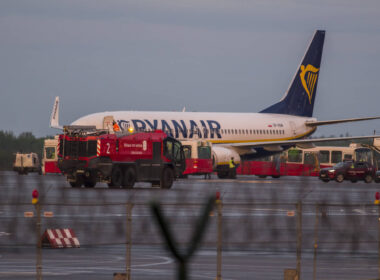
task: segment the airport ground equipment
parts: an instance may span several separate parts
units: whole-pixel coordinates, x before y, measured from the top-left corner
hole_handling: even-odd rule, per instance
[[[16,153],[15,158],[15,160],[13,166],[13,170],[17,172],[21,175],[23,174],[27,174],[30,172],[37,172],[41,174],[41,168],[38,156],[36,153]]]
[[[53,139],[45,139],[44,142],[43,152],[42,165],[42,174],[46,175],[47,174],[54,174],[61,173],[61,172],[58,167],[58,143],[59,145],[58,136],[57,134]]]
[[[212,145],[210,142],[203,140],[181,140],[183,147],[184,153],[186,160],[186,168],[183,174],[185,178],[188,175],[208,175],[213,172],[212,151]]]
[[[64,134],[59,135],[59,154],[58,167],[67,177],[67,179],[72,187],[94,187],[98,181],[108,183],[109,188],[132,188],[136,182],[150,182],[154,186],[159,186],[168,190],[172,185],[175,178],[182,174],[185,168],[185,160],[182,146],[180,142],[160,131],[132,133],[119,133],[109,134],[108,131],[98,130],[93,127],[86,127],[70,126],[64,128]]]
[[[73,229],[69,228],[65,228],[63,229],[46,229],[41,239],[42,245],[42,247],[59,248],[78,248],[81,246],[80,245],[79,241],[74,232]]]
[[[213,169],[216,171],[218,178],[223,179],[230,178],[229,161],[233,158],[236,166],[238,167],[240,164],[241,160],[240,156],[238,152],[232,149],[227,148],[222,146],[214,146],[212,150]]]

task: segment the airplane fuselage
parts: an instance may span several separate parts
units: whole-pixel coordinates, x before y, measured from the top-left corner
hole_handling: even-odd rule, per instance
[[[135,131],[146,131],[159,129],[171,136],[178,139],[203,139],[215,143],[261,142],[289,140],[302,138],[311,134],[316,130],[314,128],[306,126],[304,122],[312,122],[317,120],[314,118],[278,114],[256,113],[211,113],[207,112],[203,113],[199,112],[160,112],[152,111],[148,112],[136,111],[117,111],[115,112],[109,112],[97,113],[85,116],[72,123],[74,125],[96,125],[97,128],[111,128],[112,124],[107,117],[111,116],[121,130],[126,130],[131,127]]]

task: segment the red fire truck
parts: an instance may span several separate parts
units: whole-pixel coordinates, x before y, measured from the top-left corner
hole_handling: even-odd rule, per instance
[[[72,187],[94,187],[97,182],[106,182],[110,188],[132,188],[136,182],[151,182],[153,186],[160,186],[161,188],[170,189],[175,178],[181,175],[185,168],[185,161],[183,149],[181,143],[173,138],[169,137],[162,131],[144,132],[130,134],[109,134],[108,131],[96,130],[95,127],[72,126],[64,127],[65,133],[59,136],[59,154],[58,167],[67,177],[67,179]]]

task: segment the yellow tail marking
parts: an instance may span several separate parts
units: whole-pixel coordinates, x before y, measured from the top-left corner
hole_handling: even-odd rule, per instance
[[[308,95],[310,104],[311,104],[312,97],[314,92],[314,88],[318,75],[319,68],[317,68],[309,64],[307,66],[301,65],[300,69],[301,71],[300,76],[301,82],[305,90]],[[306,79],[305,81],[305,76],[307,73]]]

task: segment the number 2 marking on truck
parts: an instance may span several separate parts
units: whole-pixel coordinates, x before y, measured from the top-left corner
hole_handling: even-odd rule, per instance
[[[109,154],[110,154],[110,143],[106,143],[107,147],[106,153]]]

